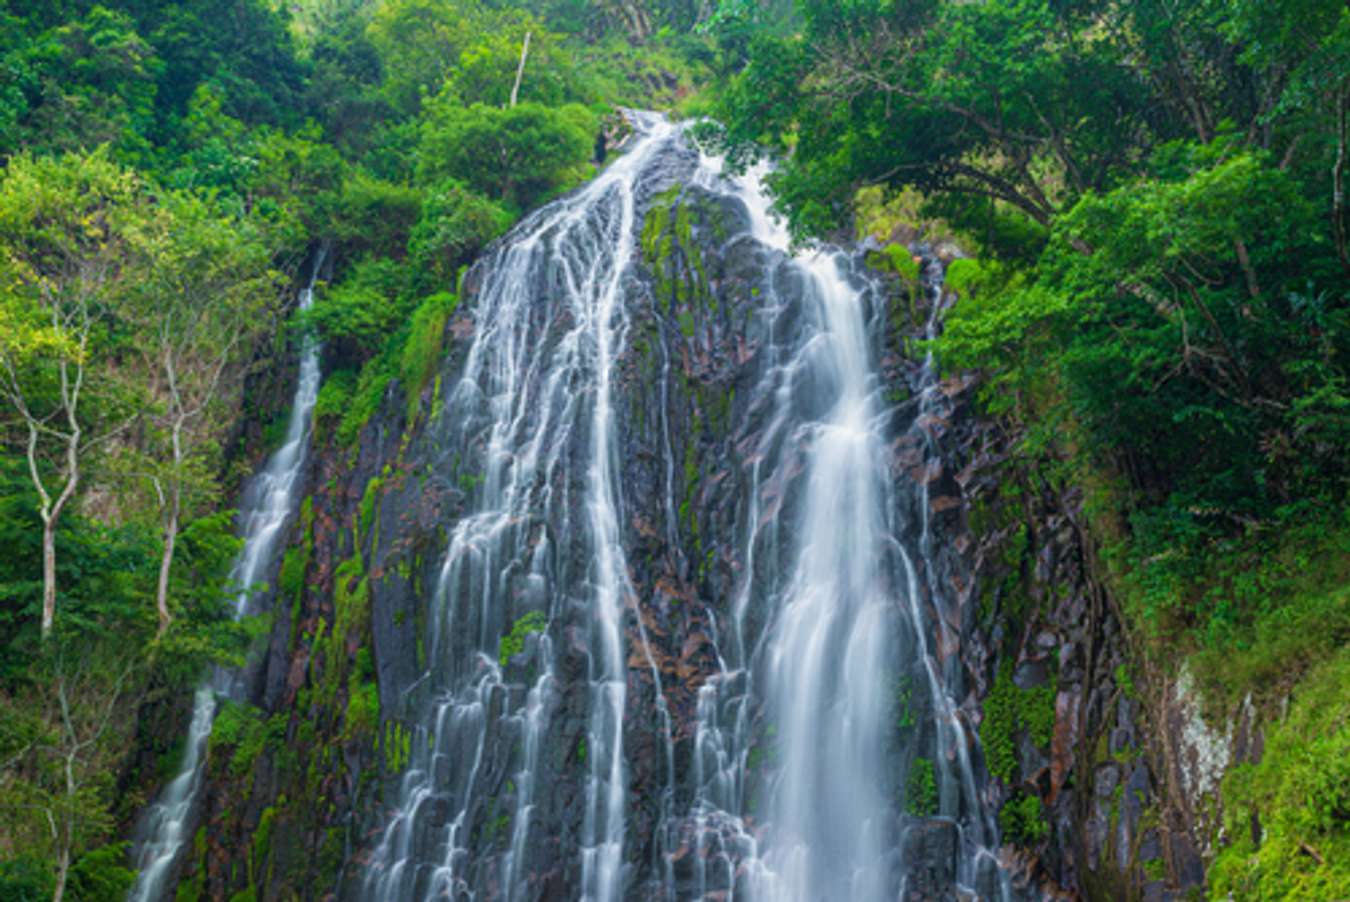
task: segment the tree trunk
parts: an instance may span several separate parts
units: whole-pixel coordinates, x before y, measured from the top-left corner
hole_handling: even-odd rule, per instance
[[[70,864],[70,853],[68,848],[61,850],[57,857],[57,870],[55,886],[53,891],[52,902],[62,902],[67,881]]]
[[[169,580],[180,521],[183,486],[183,451],[182,434],[188,415],[182,411],[173,371],[170,366],[169,372],[174,402],[179,411],[175,419],[172,431],[172,445],[173,461],[172,482],[163,519],[164,529],[164,541],[157,587],[156,602],[159,621],[157,636],[162,636],[172,620],[168,605]]]
[[[67,465],[66,482],[60,494],[50,509],[42,511],[43,527],[43,575],[44,581],[41,635],[44,640],[49,636],[53,626],[56,601],[56,563],[55,532],[61,513],[77,488],[79,479],[78,452],[80,434],[77,429],[67,439]]]
[[[176,538],[179,527],[176,498],[164,529],[164,545],[162,553],[157,588],[156,602],[159,621],[157,636],[162,637],[172,620],[167,601],[171,568],[175,550]]]
[[[510,97],[510,107],[513,108],[517,105],[518,98],[518,94],[521,84],[526,63],[530,44],[531,33],[527,31],[524,38],[518,67]]]
[[[48,637],[53,627],[56,598],[56,577],[55,566],[56,562],[55,537],[56,515],[44,516],[43,533],[43,602],[41,626],[41,635],[44,640]]]

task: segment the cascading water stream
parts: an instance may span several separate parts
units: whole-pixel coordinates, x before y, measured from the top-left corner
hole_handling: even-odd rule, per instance
[[[871,900],[883,898],[886,803],[882,796],[887,685],[878,676],[895,671],[891,659],[896,635],[890,591],[881,574],[887,488],[877,474],[884,463],[882,438],[873,431],[869,355],[857,294],[844,283],[829,256],[804,261],[823,320],[820,338],[804,347],[820,389],[838,393],[831,412],[820,422],[805,425],[798,433],[810,460],[800,529],[798,558],[766,650],[765,686],[778,730],[781,766],[775,778],[770,816],[774,834],[765,859],[772,876],[762,897],[805,902],[823,897]]]
[[[240,527],[243,546],[231,574],[231,583],[243,587],[235,601],[235,619],[247,614],[251,589],[262,581],[275,556],[283,528],[298,507],[304,467],[308,451],[310,423],[321,380],[319,343],[309,335],[303,340],[297,385],[283,445],[272,454],[246,490]],[[127,899],[137,902],[150,902],[171,897],[173,869],[191,831],[192,818],[205,772],[206,751],[216,711],[218,694],[229,694],[234,675],[218,669],[199,688],[194,697],[193,713],[178,774],[161,792],[156,802],[146,810],[137,833],[142,837],[134,856],[139,875]],[[300,310],[309,309],[325,253],[321,248],[314,262],[310,280],[299,296]]]
[[[975,740],[958,712],[959,691],[930,652],[932,630],[953,648],[956,642],[942,616],[930,618],[922,602],[942,603],[926,479],[915,480],[910,504],[901,503],[889,466],[890,415],[880,397],[872,326],[881,322],[864,287],[849,281],[838,253],[809,249],[784,262],[804,282],[805,310],[790,312],[765,280],[764,317],[785,323],[790,339],[767,347],[757,395],[773,408],[753,450],[743,545],[746,577],[718,642],[720,670],[700,689],[694,759],[695,898],[714,890],[755,900],[891,899],[904,884],[903,823],[891,809],[905,782],[888,747],[895,729],[897,684],[920,674],[931,701],[940,814],[962,831],[955,881],[968,890],[980,884],[981,866],[997,873],[996,827],[980,799],[970,753]],[[770,214],[761,165],[740,177],[722,179],[720,160],[704,158],[697,180],[705,188],[732,192],[747,206],[755,239],[789,255],[787,231]],[[921,368],[918,411],[910,430],[931,461],[940,451],[924,427],[943,397],[931,354]],[[930,312],[925,337],[932,340],[940,324],[941,269],[929,274]],[[785,494],[800,495],[793,533],[779,529]],[[747,636],[747,614],[755,604],[770,608],[758,637]],[[762,704],[768,725],[756,731],[753,711]],[[789,325],[794,316],[804,316],[806,328]],[[1007,899],[1006,881],[998,879],[998,893]]]
[[[1011,889],[996,852],[998,831],[993,812],[979,802],[977,776],[970,752],[976,743],[974,731],[960,710],[959,693],[953,678],[944,671],[930,647],[928,627],[935,631],[934,643],[954,648],[958,641],[941,610],[929,625],[919,603],[921,593],[911,559],[906,555],[905,562],[909,586],[907,612],[918,640],[917,656],[927,680],[935,726],[936,753],[932,761],[939,771],[939,811],[945,816],[959,819],[965,853],[957,858],[956,884],[972,891],[995,883],[1000,899],[1010,899]],[[940,450],[925,424],[938,421],[950,402],[941,389],[936,361],[930,350],[923,361],[918,413],[909,431],[927,454],[926,462],[940,460]],[[925,563],[923,577],[927,594],[936,607],[944,602],[944,593],[937,577],[935,538],[932,527],[929,479],[917,480],[915,509],[921,522],[916,550]],[[927,274],[931,310],[923,332],[929,343],[938,336],[942,306],[941,272]]]
[[[636,180],[677,130],[655,115],[634,114],[638,137],[634,147],[585,188],[529,217],[483,266],[486,277],[476,300],[474,342],[444,415],[454,432],[447,444],[473,459],[453,458],[463,484],[465,466],[482,468],[467,477],[476,487],[470,513],[455,524],[443,561],[430,617],[432,634],[412,760],[402,779],[394,810],[368,866],[360,891],[369,899],[418,898],[468,892],[490,878],[476,871],[468,834],[482,796],[484,750],[504,739],[520,742],[522,767],[513,781],[514,821],[502,875],[507,899],[516,894],[533,814],[534,772],[555,699],[556,674],[549,641],[537,639],[534,654],[539,673],[522,707],[515,707],[492,648],[511,624],[504,599],[517,597],[516,618],[536,612],[563,619],[570,605],[584,605],[588,663],[588,726],[582,747],[588,768],[581,841],[580,895],[597,902],[612,902],[621,892],[626,795],[623,732],[628,663],[622,615],[633,602],[620,534],[621,489],[616,481],[612,367],[628,326],[621,288],[635,254]],[[573,497],[580,498],[581,522],[572,516]]]
[[[702,863],[696,883],[701,896],[713,887],[765,900],[878,899],[887,897],[889,830],[884,757],[890,685],[899,630],[893,585],[887,577],[889,489],[863,297],[846,281],[833,254],[815,251],[784,262],[803,289],[803,310],[788,311],[771,289],[762,300],[766,318],[804,320],[785,342],[766,348],[759,398],[773,409],[753,455],[744,553],[746,577],[719,646],[722,670],[700,692],[695,756],[697,860],[714,862],[719,874],[710,875]],[[748,207],[754,238],[783,254],[788,250],[787,234],[769,215],[758,172],[733,180],[720,179],[718,160],[703,160],[701,183],[734,194]],[[799,491],[796,535],[785,535],[777,526],[785,492]],[[745,636],[747,612],[753,603],[772,608],[758,637]],[[762,704],[772,725],[758,741],[752,740],[751,709]],[[760,759],[773,754],[778,763],[753,786],[751,751]],[[746,790],[766,793],[763,804],[747,804]],[[750,826],[750,818],[767,822],[763,832]],[[756,585],[756,573],[768,576],[770,585]]]

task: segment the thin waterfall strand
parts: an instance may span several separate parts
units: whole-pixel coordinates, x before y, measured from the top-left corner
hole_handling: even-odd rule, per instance
[[[297,508],[309,441],[309,427],[320,384],[320,345],[311,335],[303,339],[297,385],[284,442],[254,479],[247,494],[255,502],[247,506],[239,528],[244,544],[231,575],[233,583],[243,588],[234,601],[234,616],[237,620],[248,612],[251,591],[262,579],[274,558],[283,528]],[[139,832],[144,837],[135,854],[138,876],[128,897],[131,902],[153,902],[170,897],[174,866],[191,831],[192,818],[205,771],[206,751],[217,707],[217,694],[229,692],[231,675],[218,670],[198,689],[194,697],[193,713],[178,774],[162,791],[157,801],[146,812]],[[321,249],[315,260],[309,283],[299,296],[300,310],[308,310],[313,303],[314,288],[325,257]]]

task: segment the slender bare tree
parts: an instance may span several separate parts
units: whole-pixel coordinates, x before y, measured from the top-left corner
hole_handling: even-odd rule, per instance
[[[172,620],[169,598],[172,565],[183,520],[196,501],[213,498],[217,488],[210,454],[216,447],[220,424],[230,417],[213,416],[238,398],[244,373],[242,354],[267,318],[260,314],[276,295],[265,246],[248,227],[217,217],[202,201],[187,195],[166,195],[148,226],[131,238],[137,273],[122,314],[135,324],[153,405],[148,412],[153,434],[145,473],[153,488],[163,543],[155,596],[161,636]]]
[[[509,107],[513,108],[517,105],[519,90],[521,85],[529,51],[531,32],[527,31],[523,40],[520,58],[515,78],[510,97]]]
[[[119,279],[124,248],[119,223],[135,201],[137,184],[133,176],[109,162],[103,154],[64,160],[14,158],[0,181],[0,277],[5,287],[0,294],[0,319],[8,325],[0,334],[0,393],[16,416],[43,526],[43,571],[42,636],[51,634],[56,605],[56,533],[60,519],[81,486],[83,460],[90,449],[125,429],[131,417],[115,415],[111,395],[91,403],[99,331],[106,318],[108,296]]]

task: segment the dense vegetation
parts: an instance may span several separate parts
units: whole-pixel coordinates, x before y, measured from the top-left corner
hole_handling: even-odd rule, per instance
[[[1293,694],[1289,718],[1271,737],[1271,763],[1233,776],[1234,812],[1261,806],[1276,842],[1224,856],[1214,887],[1268,897],[1345,895],[1349,817],[1339,762],[1350,731],[1343,648],[1349,638],[1350,256],[1345,190],[1350,108],[1350,12],[1335,0],[1085,0],[848,0],[682,2],[678,0],[316,0],[287,4],[256,0],[0,3],[0,537],[0,897],[115,898],[131,879],[118,841],[144,797],[146,765],[133,751],[148,732],[173,730],[185,694],[209,661],[237,661],[257,625],[231,623],[232,497],[267,447],[262,422],[284,420],[275,374],[303,329],[323,338],[326,378],[315,421],[349,446],[395,381],[411,401],[428,381],[465,264],[523,213],[592,175],[618,103],[715,113],[724,126],[705,131],[740,161],[767,150],[782,159],[771,185],[800,240],[869,232],[884,243],[953,238],[966,253],[948,272],[959,298],[937,349],[946,367],[980,371],[983,403],[1018,439],[1017,469],[1050,488],[1087,487],[1094,534],[1144,664],[1165,670],[1183,649],[1217,712],[1252,694],[1271,710]],[[317,306],[302,318],[290,309],[321,248],[327,261]]]

